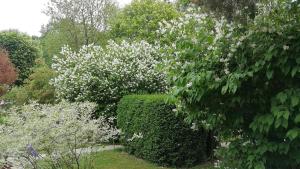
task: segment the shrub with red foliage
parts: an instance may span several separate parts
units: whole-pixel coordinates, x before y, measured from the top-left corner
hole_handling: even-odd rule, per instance
[[[15,68],[13,64],[11,62],[6,51],[0,49],[0,83],[1,85],[5,84],[8,85],[12,84],[16,81],[17,77],[17,73]]]
[[[8,56],[8,53],[4,50],[0,49],[0,96],[1,96],[6,93],[7,87],[7,86],[12,84],[15,82],[17,78],[17,74],[16,70],[14,66],[11,62]]]

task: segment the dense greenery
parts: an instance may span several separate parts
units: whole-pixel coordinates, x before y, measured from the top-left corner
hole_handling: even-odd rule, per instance
[[[2,98],[8,101],[10,101],[17,105],[23,105],[24,103],[28,103],[31,101],[36,101],[39,103],[45,104],[54,103],[55,101],[55,91],[54,86],[50,85],[49,83],[51,79],[55,77],[55,72],[46,65],[43,61],[43,60],[38,59],[37,63],[32,72],[33,72],[25,81],[23,85],[21,86],[15,86],[5,95]]]
[[[134,0],[132,2],[119,12],[115,18],[113,18],[110,24],[111,28],[110,32],[113,39],[122,39],[141,40],[145,40],[149,42],[154,42],[156,39],[156,30],[159,28],[158,23],[163,21],[167,21],[178,17],[179,13],[172,4],[165,2],[161,0]]]
[[[255,16],[256,11],[257,13],[257,8],[256,6],[258,2],[266,1],[264,0],[178,0],[178,4],[184,7],[188,6],[191,3],[202,8],[208,12],[211,12],[216,16],[220,18],[223,17],[230,21],[246,22],[248,17],[249,18],[253,19]]]
[[[179,99],[181,105],[189,110],[189,120],[200,122],[197,124],[218,128],[221,138],[230,145],[219,153],[222,155],[221,167],[226,166],[230,168],[266,169],[300,168],[300,162],[300,131],[299,126],[300,118],[299,67],[300,35],[299,31],[300,19],[300,1],[287,1],[274,1],[269,4],[260,6],[259,13],[253,22],[246,25],[228,24],[224,21],[219,21],[205,15],[195,15],[180,25],[182,19],[172,23],[161,31],[171,42],[173,47],[169,49],[169,54],[172,58],[168,64],[168,68],[171,82],[175,85],[172,95]]]
[[[4,49],[8,52],[10,60],[14,64],[17,69],[18,73],[18,79],[16,83],[21,85],[23,81],[29,76],[31,68],[35,65],[35,60],[38,56],[40,54],[36,43],[28,36],[22,33],[14,31],[3,31],[5,32],[0,32],[0,48]]]
[[[207,159],[207,132],[201,129],[197,129],[193,130],[188,124],[185,124],[183,119],[181,116],[177,116],[173,110],[176,106],[166,103],[167,96],[162,95],[133,95],[129,96],[125,96],[118,105],[117,115],[118,127],[122,130],[124,143],[128,152],[137,156],[162,165],[180,166],[187,165],[193,165]]]

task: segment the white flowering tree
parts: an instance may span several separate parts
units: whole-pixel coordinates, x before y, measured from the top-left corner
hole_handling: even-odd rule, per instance
[[[161,61],[160,50],[159,46],[152,45],[144,41],[131,43],[124,41],[119,44],[112,41],[110,41],[108,45],[104,48],[92,45],[82,47],[79,52],[72,52],[69,47],[64,47],[61,52],[61,56],[54,57],[53,69],[57,72],[57,76],[52,82],[56,89],[58,97],[72,101],[84,101],[86,100],[99,103],[99,104],[108,105],[105,109],[113,109],[115,103],[123,96],[132,93],[153,93],[166,91],[167,87],[167,83],[165,77],[165,73],[158,71],[157,66]]]
[[[170,46],[168,55],[170,59],[167,65],[171,82],[175,86],[172,93],[182,104],[188,114],[187,119],[217,130],[221,139],[227,143],[216,151],[222,161],[218,164],[222,168],[253,169],[300,168],[299,156],[300,134],[299,126],[300,122],[300,90],[299,86],[300,72],[299,48],[300,42],[299,30],[300,20],[300,0],[273,0],[257,5],[258,9],[257,16],[246,24],[224,22],[224,20],[218,20],[208,15],[196,12],[188,13],[179,19],[164,23],[159,31]]]
[[[86,161],[91,159],[86,155],[82,157],[83,153],[91,153],[91,151],[87,151],[81,148],[84,147],[92,147],[100,143],[105,142],[112,138],[117,134],[117,130],[104,121],[103,118],[95,119],[91,118],[96,104],[88,103],[71,103],[63,102],[54,106],[50,105],[46,105],[32,104],[10,110],[4,121],[4,123],[0,125],[0,136],[1,140],[0,149],[0,165],[9,162],[15,167],[26,167],[38,169],[41,168],[63,168],[67,166],[70,168],[90,167],[85,165],[91,165],[91,163]],[[81,162],[85,156],[85,163]]]

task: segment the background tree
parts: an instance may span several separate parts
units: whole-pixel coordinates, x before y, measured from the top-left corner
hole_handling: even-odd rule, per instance
[[[159,27],[159,22],[166,21],[173,19],[179,16],[179,14],[175,7],[170,3],[165,2],[160,0],[135,0],[129,5],[128,5],[117,14],[110,24],[111,29],[110,32],[113,39],[121,39],[142,40],[146,40],[149,42],[154,42],[156,39],[156,31]]]
[[[84,35],[82,31],[81,33],[82,25],[78,24],[72,25],[71,21],[67,19],[63,19],[63,20],[47,23],[49,24],[42,28],[42,35],[40,40],[42,49],[43,51],[43,55],[47,64],[50,65],[52,64],[52,59],[54,55],[58,55],[64,45],[68,45],[71,48],[75,50],[79,49],[81,46],[85,44]],[[107,43],[108,36],[107,33],[103,32],[95,31],[93,36],[93,40],[94,39],[92,43],[103,46]]]
[[[255,17],[256,7],[256,3],[257,3],[263,0],[179,0],[178,3],[185,6],[191,3],[201,7],[208,11],[209,11],[213,12],[216,16],[220,17],[224,16],[226,18],[230,21],[236,20],[243,22],[245,22],[248,16],[253,19]]]
[[[64,21],[61,23],[66,25],[70,34],[72,34],[72,37],[77,49],[79,49],[81,43],[79,35],[83,34],[83,43],[86,45],[93,43],[97,41],[97,36],[94,35],[98,32],[107,31],[107,23],[109,19],[115,12],[117,8],[115,2],[111,0],[71,0],[73,1],[65,0],[50,0],[47,7],[45,11],[46,14],[51,17],[53,23],[58,22]],[[80,34],[77,33],[80,32]]]
[[[22,84],[24,80],[28,77],[31,71],[31,69],[35,64],[35,60],[38,56],[40,53],[39,54],[38,44],[32,40],[32,38],[25,34],[15,31],[3,31],[5,32],[0,32],[0,48],[4,49],[8,52],[10,60],[14,64],[19,75],[16,84]]]

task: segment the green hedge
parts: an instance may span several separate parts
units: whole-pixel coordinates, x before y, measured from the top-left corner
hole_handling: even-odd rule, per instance
[[[173,110],[175,106],[165,102],[167,96],[161,95],[131,95],[129,96],[125,96],[119,103],[117,111],[118,115],[117,118],[118,126],[122,131],[122,140],[128,152],[136,156],[162,165],[173,166],[190,166],[206,160],[207,158],[207,132],[201,129],[196,130],[192,130],[190,125],[184,123],[183,117],[176,116]],[[132,136],[136,134],[136,139]]]

